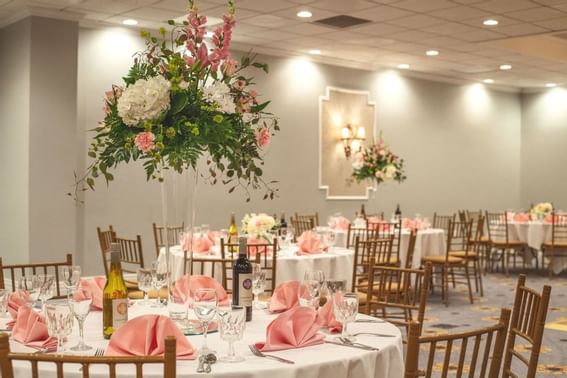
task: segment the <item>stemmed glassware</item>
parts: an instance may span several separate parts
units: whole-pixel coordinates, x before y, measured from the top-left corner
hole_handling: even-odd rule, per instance
[[[0,289],[0,318],[6,317],[7,315],[8,303],[10,294],[9,290],[5,289]]]
[[[43,312],[45,312],[45,307],[46,301],[52,298],[55,294],[55,279],[54,275],[46,274],[39,274],[35,276],[37,282],[36,286],[40,287],[39,288],[39,293],[38,297],[41,302],[41,307]]]
[[[168,294],[167,308],[170,319],[176,322],[179,327],[184,330],[188,330],[187,318],[189,305],[191,301],[190,288],[190,281],[188,275],[185,279],[181,279],[176,282],[175,286]]]
[[[193,309],[197,317],[202,322],[203,334],[204,338],[202,347],[199,351],[199,355],[205,355],[209,353],[213,353],[214,351],[207,347],[207,336],[209,323],[215,316],[217,310],[218,302],[217,294],[215,289],[205,288],[199,288],[194,292]]]
[[[342,333],[341,337],[347,339],[351,341],[355,341],[355,338],[348,333],[347,328],[349,322],[354,322],[358,313],[358,297],[356,293],[347,293],[340,291],[338,291],[333,294],[333,307],[334,313],[336,320],[342,324]]]
[[[68,266],[66,265],[61,268],[63,279],[63,283],[65,287],[69,292],[76,288],[79,283],[81,276],[81,267],[78,265]]]
[[[73,314],[68,304],[60,301],[47,301],[45,308],[46,317],[45,317],[49,335],[57,338],[57,352],[61,352],[64,338],[70,335],[73,327]]]
[[[252,264],[253,269],[252,276],[252,291],[254,295],[253,306],[257,309],[262,309],[266,307],[264,304],[259,301],[259,295],[263,293],[265,289],[266,273],[262,268],[261,264]]]
[[[152,289],[153,285],[153,278],[151,269],[142,268],[138,268],[137,273],[137,278],[138,288],[144,292],[144,300],[139,303],[145,305],[150,305],[151,301],[148,298],[148,292]]]
[[[32,306],[38,300],[40,292],[40,287],[37,282],[39,282],[35,276],[21,276],[18,282],[17,290],[21,298],[27,301],[30,306]]]
[[[327,247],[328,245],[328,252],[331,253],[332,253],[332,249],[336,243],[336,234],[332,230],[327,232],[324,235],[324,242]]]
[[[81,287],[76,287],[70,294],[68,300],[69,307],[79,324],[79,330],[80,340],[78,344],[70,348],[73,351],[86,351],[92,349],[92,347],[84,343],[84,322],[90,311],[92,300],[92,295],[91,291]]]
[[[160,290],[167,282],[168,273],[167,272],[167,262],[157,260],[152,263],[151,273],[152,277],[152,282],[153,286],[156,291],[156,301],[154,307],[161,307],[160,296]]]
[[[229,344],[228,356],[221,357],[221,361],[234,363],[235,362],[240,362],[244,361],[244,357],[235,355],[234,342],[242,339],[245,328],[245,323],[246,315],[245,308],[236,306],[231,308],[219,310],[218,314],[220,334],[221,338]]]
[[[300,284],[298,291],[298,298],[300,306],[307,307],[312,307],[317,308],[319,304],[319,300],[321,288],[324,281],[324,276],[323,272],[319,271],[309,271],[305,273],[303,281]]]

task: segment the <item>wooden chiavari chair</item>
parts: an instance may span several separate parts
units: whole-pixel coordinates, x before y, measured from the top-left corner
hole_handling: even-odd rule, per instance
[[[454,222],[456,217],[455,214],[451,215],[440,215],[435,212],[433,216],[432,228],[441,229],[442,229],[446,232],[448,231],[449,221]]]
[[[508,212],[490,213],[486,211],[486,219],[488,231],[488,236],[490,241],[491,249],[490,255],[495,251],[493,250],[500,251],[502,261],[503,269],[507,275],[509,271],[509,258],[511,254],[514,256],[514,267],[515,265],[515,259],[519,252],[525,253],[527,246],[523,241],[512,239],[509,234]],[[525,270],[525,258],[523,258],[523,265]],[[493,262],[492,256],[490,256],[490,264]],[[521,257],[525,257],[523,253]]]
[[[470,211],[466,210],[466,220],[473,220],[473,229],[471,233],[472,236],[477,236],[472,242],[474,243],[478,253],[479,253],[479,264],[481,265],[484,272],[486,274],[489,263],[490,257],[490,251],[491,247],[490,238],[487,236],[488,232],[486,227],[487,221],[486,217],[484,212],[480,210],[476,211]],[[482,224],[478,221],[482,215],[483,220]],[[480,230],[477,228],[480,227]]]
[[[129,239],[118,237],[115,238],[115,243],[119,244],[120,248],[120,259],[122,267],[123,272],[130,273],[137,273],[137,268],[143,268],[144,266],[143,251],[142,247],[141,236],[137,235],[135,239]]]
[[[405,268],[408,269],[412,268],[415,249],[416,243],[417,242],[418,230],[414,229],[415,230],[411,230],[409,238],[408,247],[406,255]]]
[[[480,240],[482,236],[482,231],[484,223],[484,216],[481,215],[477,220],[470,219],[467,224],[471,224],[471,230],[470,234],[471,236],[468,241],[464,246],[469,249],[468,251],[460,250],[451,250],[448,255],[463,258],[470,264],[473,271],[476,291],[483,297],[482,272],[481,274],[480,260],[481,252],[480,247],[482,246],[474,241]],[[466,220],[466,217],[462,218]]]
[[[384,221],[384,212],[380,212],[376,213],[364,214],[364,219],[367,220],[370,218],[377,219]]]
[[[297,220],[306,221],[312,220],[314,226],[312,227],[318,227],[320,223],[319,222],[319,214],[320,213],[316,212],[313,214],[298,214],[296,211],[295,215],[295,219]],[[278,218],[273,218],[276,219]]]
[[[315,228],[315,224],[313,219],[299,219],[292,217],[291,218],[291,224],[295,231],[294,237],[294,241],[296,241],[304,232],[313,230]]]
[[[436,336],[420,336],[421,328],[420,324],[416,322],[410,323],[405,366],[405,378],[431,377],[435,374],[434,369],[439,370],[442,377],[453,376],[457,378],[465,377],[476,378],[498,378],[506,339],[506,332],[510,318],[510,309],[502,309],[499,322],[492,326],[466,332]],[[427,365],[421,368],[419,363],[420,350],[428,351],[427,358],[422,358],[421,361],[427,361]]]
[[[542,343],[545,324],[551,292],[551,286],[545,285],[541,294],[532,289],[525,286],[525,275],[521,274],[519,277],[516,289],[514,305],[510,326],[508,333],[508,339],[505,353],[503,369],[503,378],[532,378],[536,377],[538,361]],[[515,349],[516,338],[521,338],[530,345],[528,357]],[[524,365],[522,373],[515,373],[513,369],[522,364]]]
[[[550,278],[553,278],[553,261],[555,257],[567,256],[567,214],[560,214],[552,213],[552,232],[551,241],[543,243],[542,248],[543,256],[549,258],[548,269]],[[545,263],[545,258],[542,264],[543,266]]]
[[[361,241],[371,240],[376,238],[376,233],[374,229],[370,229],[367,227],[355,227],[351,224],[349,224],[347,235],[346,248],[354,248],[356,244],[356,240],[357,236]]]
[[[29,276],[37,274],[52,274],[55,278],[55,283],[56,287],[55,298],[61,298],[65,296],[60,287],[61,268],[64,266],[69,266],[73,265],[71,254],[66,254],[66,261],[58,262],[37,263],[29,264],[25,264],[3,265],[2,257],[0,257],[0,289],[4,289],[6,276],[6,271],[8,274],[8,279],[11,285],[11,291],[15,292],[17,288],[17,284],[20,277],[25,276]]]
[[[155,223],[152,224],[155,245],[156,251],[156,256],[159,256],[161,248],[166,246],[165,233],[165,226],[159,226]],[[185,230],[184,223],[182,223],[181,226],[167,226],[167,234],[169,246],[173,246],[181,244],[181,240],[179,240],[179,234]]]
[[[469,267],[467,259],[469,249],[468,244],[470,237],[471,222],[466,223],[449,221],[448,225],[446,251],[445,256],[426,256],[422,257],[422,264],[430,262],[437,271],[433,273],[441,275],[442,296],[445,303],[448,307],[449,275],[451,275],[453,286],[457,283],[462,283],[467,284],[470,303],[473,304],[473,298],[470,280],[470,276]],[[465,257],[454,257],[449,253],[457,248],[465,252]],[[463,281],[456,280],[455,277],[459,278],[463,277]]]
[[[429,284],[431,277],[431,264],[427,263],[424,269],[410,269],[373,265],[369,266],[367,296],[366,302],[369,309],[369,314],[375,314],[388,321],[399,326],[404,326],[409,333],[409,326],[411,321],[417,320],[421,326],[423,323],[428,294]]]
[[[14,378],[13,363],[17,361],[29,362],[33,378],[39,376],[38,369],[38,364],[53,364],[56,370],[57,377],[63,377],[65,374],[65,366],[72,366],[76,370],[79,364],[82,368],[82,377],[87,378],[91,377],[90,370],[90,366],[98,366],[105,365],[108,367],[107,376],[111,378],[117,377],[116,368],[119,366],[134,365],[137,378],[142,378],[144,375],[144,365],[148,365],[163,364],[163,378],[176,378],[176,339],[170,336],[165,338],[165,352],[163,356],[108,357],[102,357],[56,354],[16,353],[10,351],[9,336],[4,333],[0,333],[0,370],[2,378]],[[100,375],[97,371],[97,376]]]
[[[371,232],[369,238],[384,239],[392,237],[392,253],[389,261],[384,261],[384,264],[395,266],[400,266],[400,262],[401,234],[402,228],[401,223],[401,219],[397,222],[390,222],[372,223],[368,224],[368,228]]]
[[[108,275],[108,262],[109,257],[108,253],[110,248],[111,243],[115,242],[116,238],[116,233],[113,229],[113,225],[110,225],[108,230],[104,231],[99,227],[97,227],[97,234],[99,241],[100,249],[103,262],[104,269],[105,271],[105,275]]]

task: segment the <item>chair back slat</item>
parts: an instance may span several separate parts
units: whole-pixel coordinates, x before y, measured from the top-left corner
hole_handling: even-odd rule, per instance
[[[412,230],[411,230],[409,238],[408,247],[406,255],[405,268],[408,269],[412,268],[414,254],[418,233],[419,231],[416,229]]]
[[[97,232],[103,265],[105,271],[105,275],[108,275],[109,264],[110,254],[110,245],[116,241],[116,233],[114,230],[112,225],[110,225],[108,230],[104,231],[99,227],[97,227]]]
[[[369,234],[368,238],[385,239],[392,237],[392,254],[390,262],[390,265],[394,265],[398,266],[400,261],[401,233],[402,228],[401,224],[401,220],[395,222],[390,222],[372,223],[368,224]]]
[[[508,244],[510,240],[509,235],[509,229],[508,212],[504,211],[505,212],[498,212],[494,213],[486,212],[486,216],[485,214],[489,240],[493,242],[505,243]]]
[[[303,234],[304,232],[313,230],[315,227],[315,223],[313,219],[311,218],[299,218],[291,217],[291,223],[295,231],[294,238],[295,240]]]
[[[153,222],[152,226],[154,238],[154,242],[156,251],[156,256],[159,256],[161,248],[166,247],[165,226],[160,226]],[[184,221],[180,226],[171,226],[171,225],[167,227],[167,240],[170,246],[178,245],[182,242],[179,238],[180,233],[185,231]]]
[[[123,271],[129,273],[136,273],[138,268],[143,268],[144,266],[143,251],[142,247],[141,236],[137,235],[135,239],[129,239],[118,237],[115,238],[115,243],[118,243],[120,247],[120,258]]]
[[[449,221],[454,222],[456,217],[455,214],[451,215],[440,215],[435,212],[433,216],[433,218],[432,227],[438,229],[442,229],[446,232],[448,231]]]
[[[320,213],[316,212],[313,214],[298,214],[296,211],[295,215],[295,219],[297,220],[304,221],[308,221],[306,222],[312,221],[313,225],[313,227],[317,227],[320,225],[319,220],[319,214]]]
[[[367,287],[368,281],[369,268],[377,258],[388,259],[391,255],[392,241],[392,237],[385,239],[381,239],[363,240],[358,234],[355,239],[354,248],[354,260],[352,280],[352,292],[361,292]]]

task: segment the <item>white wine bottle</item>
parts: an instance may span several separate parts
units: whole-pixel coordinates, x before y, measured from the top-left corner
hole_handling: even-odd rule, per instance
[[[106,283],[103,292],[103,335],[105,339],[109,339],[115,331],[128,321],[128,304],[127,289],[123,277],[120,261],[120,245],[117,243],[112,243],[110,249],[111,262]]]
[[[235,215],[233,212],[231,215],[231,219],[228,231],[229,237],[228,243],[233,244],[239,243],[238,242],[238,230],[235,219]],[[236,247],[232,246],[228,250],[232,253],[237,252]]]

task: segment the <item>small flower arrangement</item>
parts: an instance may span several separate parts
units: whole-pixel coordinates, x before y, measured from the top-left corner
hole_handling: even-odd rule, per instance
[[[267,241],[267,242],[271,242],[271,235],[276,229],[276,223],[274,218],[264,213],[257,214],[251,213],[253,214],[247,214],[243,217],[242,222],[241,228],[242,232],[254,238],[263,239]]]
[[[263,178],[263,150],[279,127],[277,118],[265,110],[270,101],[260,101],[258,93],[253,89],[253,78],[244,76],[247,68],[258,68],[268,73],[268,65],[254,61],[256,56],[244,55],[238,63],[230,54],[231,38],[236,22],[234,0],[228,0],[228,14],[223,17],[223,23],[215,28],[210,42],[205,40],[207,18],[199,14],[193,0],[188,0],[188,19],[179,25],[172,20],[167,21],[172,28],[170,34],[162,27],[157,36],[142,31],[142,36],[146,41],[146,50],[138,52],[122,86],[115,85],[106,94],[103,108],[105,117],[94,130],[96,134],[87,154],[95,160],[87,169],[85,176],[77,181],[76,195],[83,181],[93,190],[96,177],[103,176],[107,183],[115,179],[110,171],[122,163],[141,160],[148,179],[163,181],[162,169],[170,169],[180,173],[188,169],[195,169],[200,158],[206,157],[207,169],[206,179],[210,184],[222,183],[230,186],[229,193],[240,186],[245,189],[250,201],[249,187],[266,189],[264,199],[274,198],[277,190],[269,186],[276,181],[265,182]]]
[[[531,208],[530,213],[534,215],[539,218],[542,218],[549,214],[553,212],[553,207],[551,203],[547,202],[541,202]]]
[[[374,181],[378,184],[385,183],[392,181],[403,182],[406,178],[404,171],[404,160],[393,154],[383,139],[381,134],[378,142],[368,147],[364,148],[359,152],[354,155],[352,178],[357,182],[361,182],[365,180]]]

